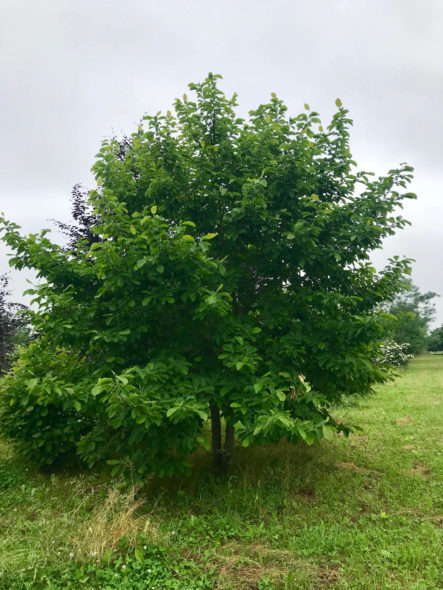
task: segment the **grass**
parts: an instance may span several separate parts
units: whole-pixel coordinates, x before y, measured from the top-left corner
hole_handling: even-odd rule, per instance
[[[207,456],[196,457],[193,476],[187,479],[151,480],[141,489],[126,487],[102,473],[81,473],[39,474],[21,460],[5,442],[0,448],[0,588],[11,590],[32,588],[67,589],[113,588],[133,590],[151,588],[239,590],[316,589],[405,589],[424,590],[443,587],[441,565],[443,448],[442,443],[443,357],[429,354],[415,359],[402,377],[377,389],[377,394],[336,410],[340,419],[360,424],[362,431],[346,440],[343,436],[314,447],[280,445],[237,450],[235,467],[227,478],[217,479],[211,475]]]

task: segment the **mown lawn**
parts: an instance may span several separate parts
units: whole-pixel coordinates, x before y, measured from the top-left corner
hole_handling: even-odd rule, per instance
[[[442,441],[443,356],[426,355],[414,360],[400,379],[378,388],[377,394],[335,412],[343,420],[361,425],[362,431],[346,440],[342,437],[315,447],[282,445],[237,451],[236,464],[228,478],[216,479],[211,475],[207,456],[196,457],[193,475],[190,479],[151,481],[136,491],[101,473],[71,473],[41,474],[19,459],[5,442],[0,448],[0,588],[15,590],[28,588],[69,589],[234,589],[421,589],[443,588],[441,539],[443,514],[442,501],[443,450]]]

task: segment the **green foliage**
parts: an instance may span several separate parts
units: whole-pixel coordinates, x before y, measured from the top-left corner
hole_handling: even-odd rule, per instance
[[[443,325],[438,328],[432,331],[428,338],[427,343],[427,350],[432,352],[443,351]]]
[[[408,344],[406,352],[414,356],[426,350],[428,328],[435,314],[435,306],[432,300],[439,295],[433,292],[421,293],[418,287],[413,284],[411,280],[407,280],[401,290],[394,299],[387,307],[387,311],[396,318],[392,328],[390,338],[399,345]]]
[[[20,304],[12,303],[7,300],[10,293],[8,290],[8,276],[5,274],[0,275],[0,375],[7,371],[10,367],[13,353],[17,346],[24,344],[29,340],[29,336],[23,314],[25,310],[24,306]]]
[[[4,378],[4,384],[8,393],[2,413],[2,431],[14,437],[17,446],[24,455],[42,465],[50,464],[57,460],[72,459],[76,456],[76,445],[81,436],[89,432],[95,423],[98,407],[90,393],[89,382],[86,377],[91,363],[86,359],[80,360],[78,355],[62,350],[51,350],[45,343],[43,337],[33,342],[22,352],[11,373]]]
[[[33,291],[38,310],[31,314],[37,338],[3,382],[1,426],[25,452],[45,464],[76,451],[89,465],[107,460],[115,471],[130,469],[140,474],[153,471],[163,475],[187,468],[185,457],[200,446],[207,447],[206,431],[210,414],[215,434],[220,414],[244,446],[283,439],[312,443],[350,429],[332,418],[329,406],[346,394],[369,392],[373,384],[387,379],[388,371],[371,362],[388,321],[379,304],[392,298],[409,264],[397,257],[378,275],[369,261],[369,254],[406,222],[396,211],[404,199],[416,197],[405,191],[413,168],[403,164],[378,179],[356,169],[349,148],[350,117],[341,103],[326,130],[315,110],[288,117],[286,106],[273,93],[270,102],[251,111],[247,122],[235,115],[236,97],[226,98],[216,85],[219,77],[211,74],[202,83],[189,85],[196,98],[175,101],[175,114],[147,116],[124,146],[116,140],[104,141],[93,167],[98,187],[89,194],[88,234],[80,232],[75,247],[66,251],[41,234],[21,237],[15,224],[3,220],[4,239],[16,253],[11,262],[16,268],[33,267],[44,282]],[[221,452],[215,435],[214,450]]]

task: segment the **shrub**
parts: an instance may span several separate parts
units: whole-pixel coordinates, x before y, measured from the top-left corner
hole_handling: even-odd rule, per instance
[[[409,347],[409,343],[399,344],[393,341],[387,341],[380,346],[381,354],[378,361],[381,366],[401,367],[406,366],[411,359],[414,358],[414,354],[408,354]]]

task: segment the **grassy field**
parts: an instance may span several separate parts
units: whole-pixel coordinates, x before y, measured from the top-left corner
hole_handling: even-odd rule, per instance
[[[101,473],[40,474],[19,459],[5,442],[0,447],[0,588],[11,590],[32,588],[65,589],[233,589],[424,589],[443,588],[441,564],[443,451],[442,442],[443,356],[424,356],[415,359],[400,379],[378,388],[377,394],[335,412],[342,420],[359,424],[363,430],[347,440],[342,437],[315,447],[281,445],[237,450],[235,467],[227,478],[215,479],[211,474],[207,457],[198,456],[192,478],[176,480],[152,480],[140,489],[129,488]]]

